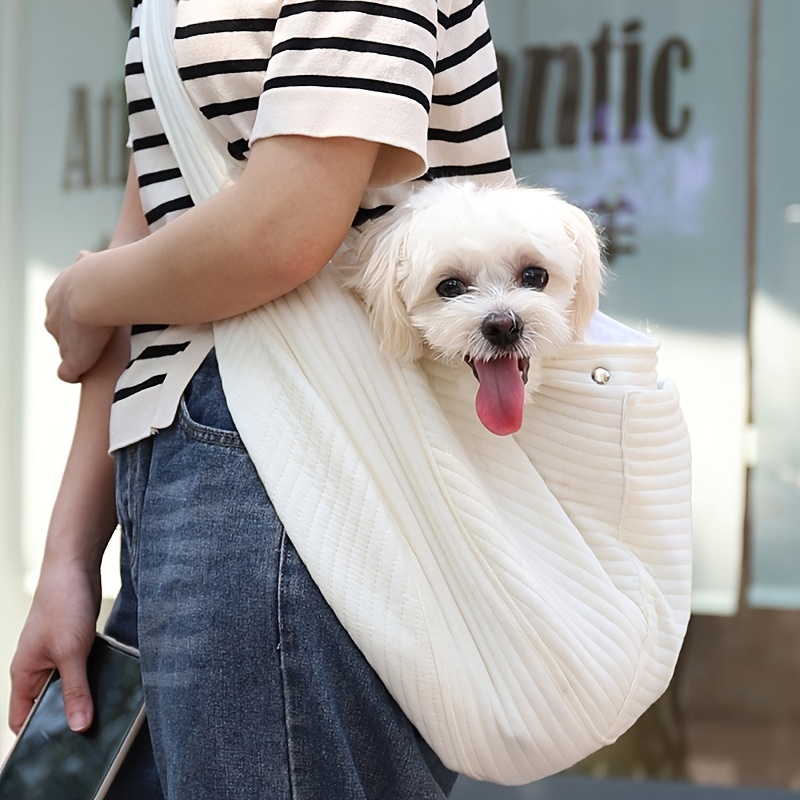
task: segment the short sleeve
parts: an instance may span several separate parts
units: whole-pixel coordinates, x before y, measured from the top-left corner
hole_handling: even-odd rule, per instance
[[[427,135],[437,51],[437,5],[435,0],[406,0],[401,4],[380,0],[319,0],[284,3],[277,22],[263,91],[250,141],[278,135],[303,135],[317,137],[354,137],[383,144],[370,184],[387,185],[418,177],[427,170]]]

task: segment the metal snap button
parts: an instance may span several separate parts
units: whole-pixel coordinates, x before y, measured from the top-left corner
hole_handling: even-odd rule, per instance
[[[605,385],[609,382],[611,378],[611,374],[609,370],[603,367],[597,367],[592,372],[591,376],[594,382],[601,385]]]

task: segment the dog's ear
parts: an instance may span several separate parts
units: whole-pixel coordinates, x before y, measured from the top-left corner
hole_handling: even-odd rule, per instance
[[[357,271],[354,277],[348,281],[348,286],[356,291],[365,302],[372,326],[380,342],[381,350],[401,360],[414,360],[422,356],[422,341],[419,333],[410,322],[408,310],[400,294],[400,284],[407,269],[407,242],[409,221],[408,212],[395,209],[369,225],[357,237],[354,249]]]
[[[599,232],[587,214],[576,206],[569,206],[564,225],[567,232],[574,242],[579,254],[579,273],[577,277],[571,309],[574,340],[580,340],[585,332],[594,314],[598,309],[605,271],[601,256]]]

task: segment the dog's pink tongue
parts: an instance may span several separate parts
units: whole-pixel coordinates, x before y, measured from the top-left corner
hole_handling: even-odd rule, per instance
[[[477,415],[486,428],[497,435],[505,435],[517,432],[522,425],[524,398],[524,383],[518,365],[517,357],[481,361],[474,360],[473,366],[477,374],[480,386],[475,401]]]

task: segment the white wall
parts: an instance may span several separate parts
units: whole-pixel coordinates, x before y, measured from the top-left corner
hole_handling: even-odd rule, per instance
[[[8,667],[35,582],[49,516],[70,441],[79,390],[56,380],[57,350],[42,328],[45,291],[59,270],[71,263],[80,248],[101,248],[112,232],[122,195],[126,133],[122,84],[124,50],[129,25],[124,3],[107,0],[75,0],[67,4],[50,0],[3,0],[0,9],[0,409],[3,421],[0,464],[0,753],[11,739],[5,723],[9,689]],[[108,573],[108,591],[114,591],[114,566]]]
[[[5,0],[0,6],[0,417],[2,421],[0,455],[0,610],[0,697],[0,754],[4,751],[10,738],[4,719],[8,701],[9,684],[7,666],[10,660],[19,622],[26,606],[21,579],[22,570],[21,540],[18,535],[20,512],[19,438],[21,399],[20,386],[22,326],[21,304],[23,272],[19,263],[17,231],[19,226],[18,183],[19,114],[22,87],[19,79],[22,62],[18,34],[22,27],[23,0]]]

